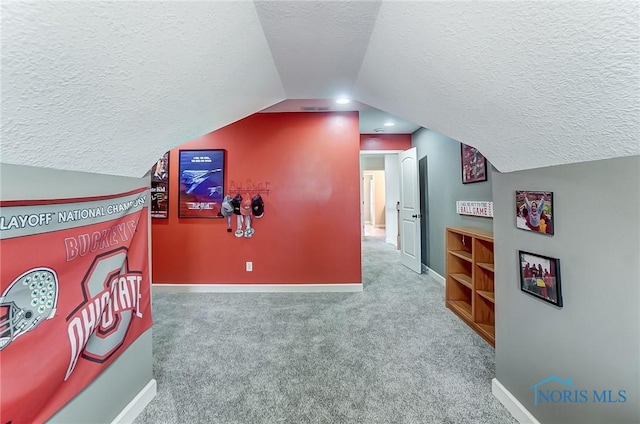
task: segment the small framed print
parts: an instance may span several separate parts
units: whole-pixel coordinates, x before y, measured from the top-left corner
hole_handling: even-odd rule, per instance
[[[461,159],[462,179],[462,183],[465,184],[486,181],[487,179],[487,166],[485,157],[474,147],[461,143]]]
[[[553,208],[553,193],[545,191],[516,191],[516,228],[548,235],[554,235]]]
[[[151,195],[151,218],[168,218],[169,190],[169,152],[166,152],[156,163],[151,169],[151,185],[150,189]]]
[[[520,285],[521,291],[559,307],[563,307],[560,273],[560,266],[559,259],[549,257],[524,251],[519,251]]]

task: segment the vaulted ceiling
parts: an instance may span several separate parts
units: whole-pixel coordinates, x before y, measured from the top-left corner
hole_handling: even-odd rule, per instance
[[[164,151],[287,99],[328,99],[344,95],[479,148],[501,172],[640,154],[640,7],[638,2],[515,2],[294,1],[158,2],[2,2],[1,137],[0,162],[140,177]]]

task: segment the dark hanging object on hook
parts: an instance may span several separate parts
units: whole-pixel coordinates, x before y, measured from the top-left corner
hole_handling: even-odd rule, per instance
[[[233,207],[233,213],[237,215],[241,215],[241,210],[242,196],[238,193],[230,202]]]
[[[253,215],[257,218],[259,218],[263,217],[264,213],[264,202],[260,194],[256,194],[251,200],[252,210]]]

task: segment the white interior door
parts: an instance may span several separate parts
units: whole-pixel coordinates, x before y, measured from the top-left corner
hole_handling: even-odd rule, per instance
[[[421,245],[420,238],[421,232],[418,170],[417,151],[415,147],[399,153],[400,169],[400,197],[401,263],[417,273],[421,273]]]

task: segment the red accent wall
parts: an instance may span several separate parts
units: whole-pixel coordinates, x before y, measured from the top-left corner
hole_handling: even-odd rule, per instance
[[[357,113],[270,113],[256,114],[185,144],[170,152],[170,202],[168,219],[154,219],[152,225],[152,262],[154,283],[258,284],[355,283],[361,283],[361,257],[359,193],[359,126]],[[265,204],[265,217],[251,221],[256,233],[252,238],[236,238],[233,233],[226,232],[226,219],[178,219],[178,149],[226,149],[225,193],[235,194],[230,188],[257,186],[270,189],[268,194],[262,194]],[[253,272],[245,272],[245,261],[253,261]],[[236,221],[233,215],[232,226],[235,231]]]
[[[411,134],[362,134],[360,137],[360,150],[406,150],[411,148]]]

